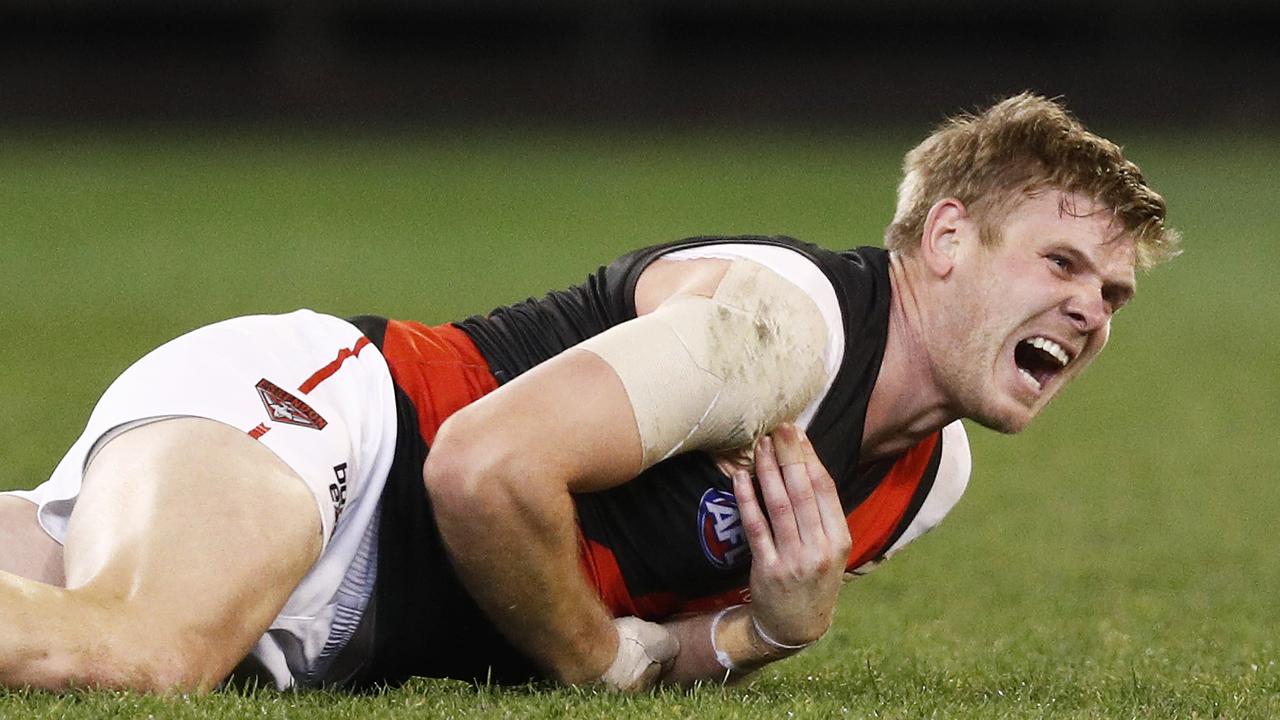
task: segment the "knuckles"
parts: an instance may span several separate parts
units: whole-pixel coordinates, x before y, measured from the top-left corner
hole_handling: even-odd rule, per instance
[[[832,543],[832,557],[843,562],[847,559],[852,550],[852,540],[849,534],[845,533],[843,536]]]
[[[770,518],[778,518],[783,516],[791,511],[791,504],[783,499],[766,503]]]
[[[831,575],[837,571],[843,571],[851,549],[851,542],[841,541],[804,546],[788,555],[779,555],[771,563],[758,558],[754,561],[762,578],[777,582],[806,582]],[[744,522],[744,527],[749,534],[759,531],[754,522]]]
[[[769,531],[768,523],[761,518],[755,517],[750,518],[743,518],[742,522],[744,530],[749,537],[757,537]]]
[[[811,570],[814,574],[823,575],[827,575],[833,565],[832,559],[826,555],[819,555],[810,561]]]

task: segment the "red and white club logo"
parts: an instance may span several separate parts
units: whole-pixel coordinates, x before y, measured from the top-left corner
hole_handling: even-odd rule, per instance
[[[705,556],[714,567],[728,569],[741,565],[750,554],[739,515],[735,496],[731,493],[712,488],[707,490],[702,496],[699,504],[698,523],[701,544]]]
[[[259,381],[255,386],[271,421],[320,430],[327,426],[327,421],[306,403],[290,393],[264,378]]]

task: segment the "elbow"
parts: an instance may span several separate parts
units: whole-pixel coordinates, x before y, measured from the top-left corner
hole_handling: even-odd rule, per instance
[[[476,496],[480,483],[479,478],[484,471],[481,466],[483,454],[477,443],[470,439],[466,428],[467,422],[454,415],[441,425],[428,452],[422,471],[425,488],[433,507],[438,510],[458,505],[464,505]]]
[[[498,429],[483,417],[464,410],[450,417],[441,427],[424,463],[422,480],[439,528],[447,541],[478,532],[483,528],[504,527],[517,522],[524,523],[531,532],[554,531],[572,512],[568,480],[563,467],[540,456],[535,445],[537,439],[509,426]]]
[[[511,495],[517,488],[515,479],[520,472],[511,449],[492,434],[484,432],[463,412],[450,417],[441,427],[423,465],[423,480],[429,500],[438,517],[480,518],[495,512],[508,503]]]

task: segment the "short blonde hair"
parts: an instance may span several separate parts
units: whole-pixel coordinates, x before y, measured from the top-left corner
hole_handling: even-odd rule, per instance
[[[999,242],[999,225],[1022,200],[1045,190],[1083,194],[1111,211],[1126,233],[1136,239],[1138,267],[1148,268],[1179,254],[1180,234],[1164,225],[1166,206],[1163,197],[1148,186],[1139,167],[1125,158],[1118,145],[1087,130],[1061,104],[1029,92],[1007,98],[978,114],[965,114],[949,119],[905,156],[894,219],[885,231],[886,248],[909,255],[919,246],[928,212],[935,203],[947,198],[959,199],[980,222],[984,242]]]

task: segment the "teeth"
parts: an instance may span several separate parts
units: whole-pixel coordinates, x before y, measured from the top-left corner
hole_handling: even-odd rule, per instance
[[[1070,357],[1062,347],[1057,343],[1044,337],[1035,337],[1028,341],[1031,345],[1046,352],[1056,359],[1062,366],[1066,366],[1070,362]]]
[[[1039,391],[1042,387],[1041,383],[1030,373],[1023,369],[1018,369],[1022,376],[1035,390]]]

